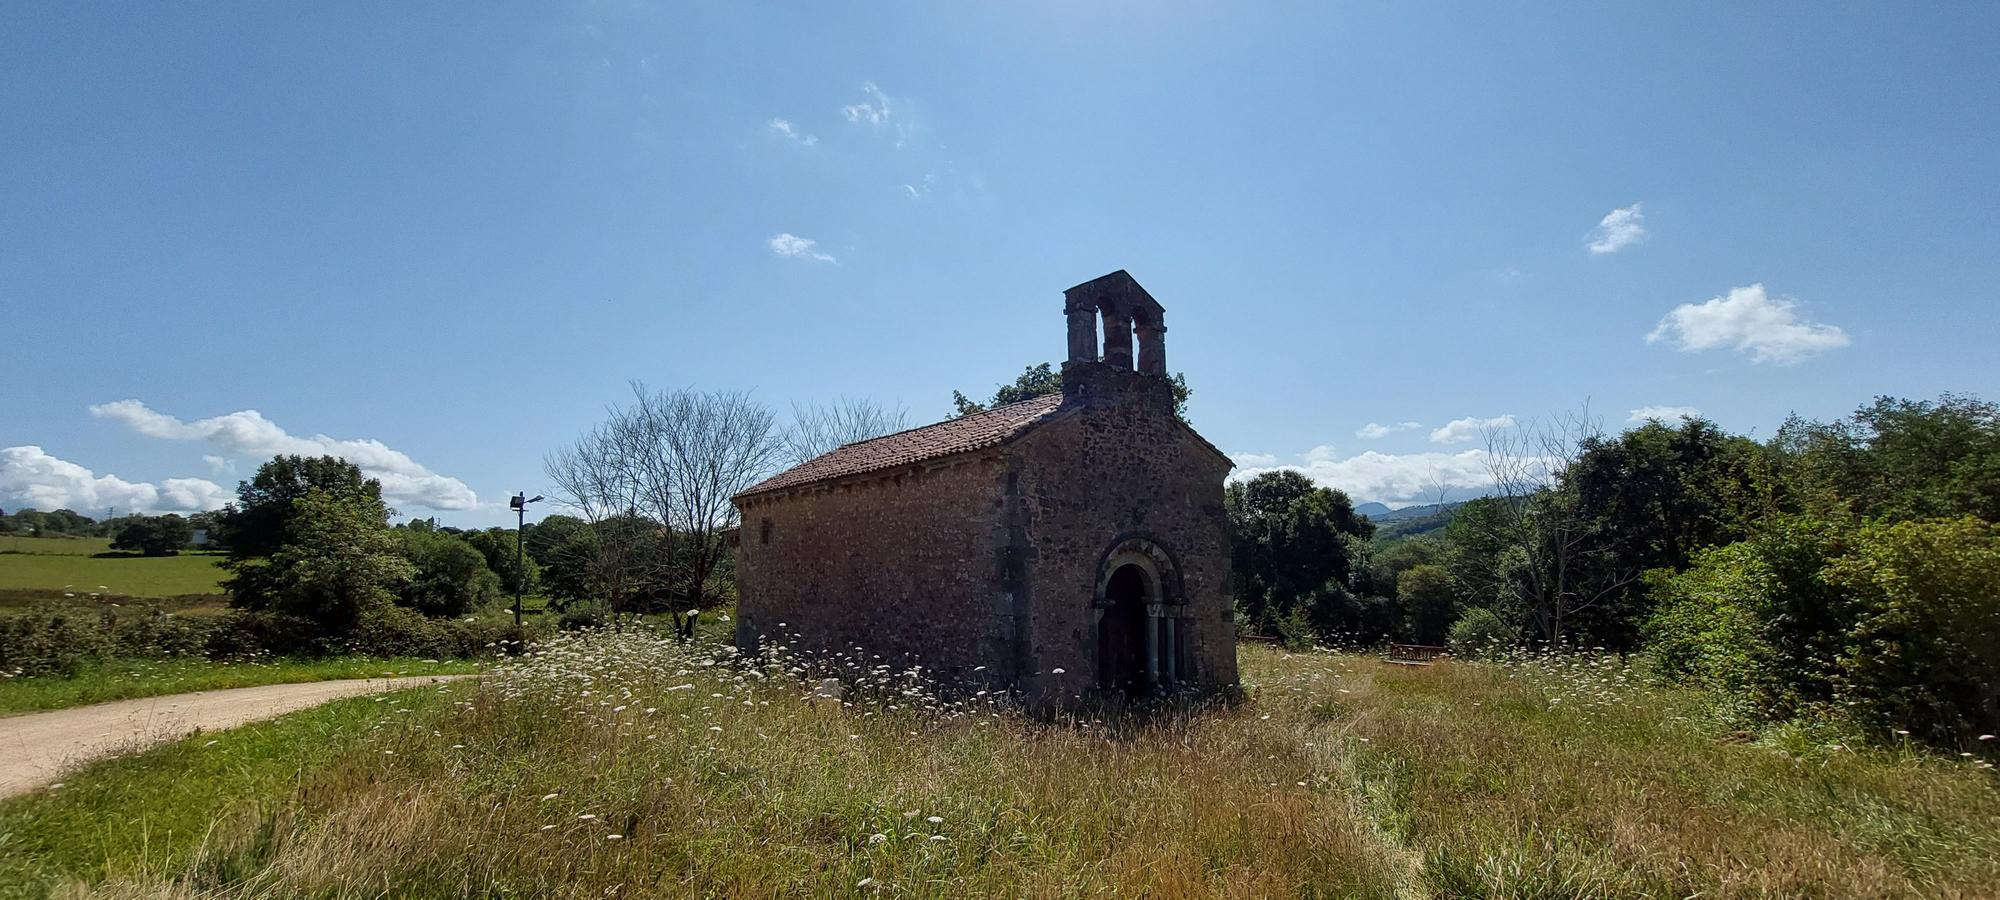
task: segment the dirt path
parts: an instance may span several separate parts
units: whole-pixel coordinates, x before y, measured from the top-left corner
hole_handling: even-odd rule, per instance
[[[111,702],[83,707],[0,717],[0,799],[55,782],[62,773],[91,759],[171,740],[195,731],[224,729],[314,706],[338,698],[377,693],[476,676],[444,675],[391,678],[352,679],[226,689]]]

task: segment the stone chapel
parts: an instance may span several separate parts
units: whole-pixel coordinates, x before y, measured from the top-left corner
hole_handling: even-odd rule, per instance
[[[863,649],[889,663],[920,663],[941,680],[1017,689],[1042,704],[1104,693],[1133,698],[1176,687],[1235,685],[1238,676],[1229,580],[1230,546],[1222,493],[1230,460],[1178,417],[1165,359],[1164,309],[1122,269],[1064,291],[1067,343],[1061,393],[1003,406],[915,429],[848,444],[756,484],[733,499],[742,517],[735,557],[740,597],[736,640],[747,650],[773,639],[820,651]]]

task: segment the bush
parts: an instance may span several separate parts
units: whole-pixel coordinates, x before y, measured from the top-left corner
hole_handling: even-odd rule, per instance
[[[7,676],[61,675],[66,677],[75,675],[88,663],[103,656],[111,648],[103,624],[91,617],[59,614],[31,614],[0,618],[0,674]]]
[[[1729,696],[1742,696],[1766,719],[1787,719],[1839,708],[1877,730],[1903,729],[1937,743],[1960,744],[2000,729],[2000,527],[1969,518],[1844,526],[1824,521],[1792,519],[1751,540],[1702,552],[1688,572],[1651,572],[1648,579],[1660,604],[1649,626],[1648,656],[1659,673]]]
[[[1839,683],[1849,701],[1877,727],[1900,727],[1937,743],[1971,745],[1978,735],[2000,731],[2000,527],[1965,516],[1955,519],[1868,525],[1855,534],[1850,551],[1827,566],[1826,581],[1849,592],[1855,614],[1849,643],[1839,659]]]
[[[559,615],[557,625],[560,630],[580,630],[605,626],[609,621],[609,611],[607,606],[600,601],[570,602],[562,608]]]
[[[206,655],[209,639],[217,626],[215,619],[172,615],[159,610],[152,610],[144,614],[122,618],[106,616],[105,623],[109,628],[113,653],[122,656],[158,658]]]
[[[1470,608],[1450,627],[1446,643],[1455,656],[1476,657],[1500,651],[1515,644],[1519,638],[1518,633],[1497,614],[1483,607]]]
[[[219,618],[211,628],[206,641],[206,654],[213,659],[240,659],[271,655],[291,656],[315,653],[322,649],[315,638],[318,632],[316,623],[304,618],[277,613],[244,611],[238,610]]]
[[[459,616],[491,604],[500,594],[500,578],[488,567],[486,557],[470,543],[451,533],[410,528],[397,531],[400,555],[412,565],[415,575],[398,592],[396,602],[430,616]]]
[[[442,625],[411,609],[392,606],[375,608],[364,612],[357,624],[338,644],[348,652],[384,657],[401,656],[436,658],[451,655],[452,641],[448,638]]]

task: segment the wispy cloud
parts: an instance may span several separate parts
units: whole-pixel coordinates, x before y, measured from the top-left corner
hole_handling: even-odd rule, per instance
[[[1407,421],[1402,423],[1389,424],[1369,423],[1356,431],[1356,436],[1363,439],[1372,440],[1383,438],[1395,433],[1417,429],[1422,427],[1421,423],[1414,421]]]
[[[865,98],[859,103],[843,106],[841,111],[849,122],[882,125],[890,121],[894,115],[890,98],[873,82],[863,82],[862,89]]]
[[[816,146],[818,142],[817,136],[804,133],[794,128],[791,122],[782,118],[771,118],[767,124],[768,129],[775,134],[793,143],[809,148]]]
[[[1701,417],[1701,410],[1691,406],[1665,406],[1649,405],[1630,410],[1628,422],[1637,424],[1652,421],[1658,421],[1671,425],[1683,419],[1692,419]]]
[[[1228,456],[1238,467],[1247,468],[1265,468],[1276,466],[1278,462],[1278,457],[1271,454],[1245,453],[1233,453]]]
[[[1791,365],[1824,351],[1848,346],[1851,342],[1844,330],[1834,325],[1809,322],[1800,317],[1796,298],[1769,295],[1762,283],[1731,289],[1726,296],[1718,296],[1700,304],[1686,303],[1671,310],[1646,337],[1647,343],[1668,342],[1684,353],[1727,347],[1748,355],[1753,362]]]
[[[477,495],[459,479],[441,475],[414,461],[410,456],[373,439],[336,439],[323,435],[295,436],[254,410],[245,410],[189,422],[152,410],[139,400],[123,400],[89,407],[92,415],[123,423],[142,435],[169,440],[202,441],[237,456],[259,459],[288,454],[340,457],[357,466],[367,476],[381,481],[385,498],[394,506],[412,506],[435,510],[466,510],[477,506]]]
[[[1516,420],[1511,414],[1488,418],[1468,417],[1454,420],[1432,431],[1429,436],[1430,441],[1441,444],[1464,443],[1477,439],[1487,432],[1516,426]]]
[[[50,455],[37,445],[25,445],[0,449],[0,496],[9,508],[23,506],[44,510],[71,509],[90,515],[100,515],[113,506],[121,513],[191,512],[218,509],[234,497],[232,492],[210,481],[197,478],[169,478],[157,483],[127,481],[112,474],[99,475],[87,467]]]
[[[1587,248],[1591,254],[1611,254],[1645,240],[1650,235],[1643,225],[1644,217],[1641,204],[1636,202],[1628,207],[1616,209],[1605,215],[1596,228],[1587,239]]]
[[[837,264],[837,259],[832,255],[818,250],[816,241],[786,233],[781,233],[769,239],[767,243],[773,253],[781,257],[802,258]]]

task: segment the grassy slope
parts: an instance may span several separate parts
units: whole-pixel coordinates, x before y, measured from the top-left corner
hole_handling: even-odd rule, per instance
[[[109,551],[106,539],[0,537],[0,590],[31,591],[74,594],[77,598],[86,598],[92,593],[138,597],[159,597],[218,593],[223,575],[220,555],[188,553],[167,557],[98,557],[90,555]]]
[[[350,703],[225,735],[221,747],[243,748],[226,766],[195,742],[79,773],[62,792],[0,804],[0,883],[21,890],[71,880],[148,892],[168,885],[235,896],[684,893],[842,895],[862,881],[889,895],[1412,896],[1992,896],[2000,893],[2000,787],[1973,764],[1910,753],[1732,743],[1703,728],[1689,698],[1636,687],[1620,669],[1600,663],[1388,667],[1368,658],[1243,649],[1251,703],[1117,733],[1086,725],[1044,725],[893,693],[889,705],[807,706],[789,677],[751,678],[631,640],[554,648],[534,665],[535,677],[446,688],[463,706],[424,691],[417,711]]]
[[[74,677],[40,676],[0,680],[0,715],[72,707],[107,701],[260,685],[385,676],[468,673],[483,670],[486,666],[478,661],[401,658],[338,657],[319,659],[282,659],[262,661],[218,662],[195,658],[169,659],[113,659],[96,664]]]

